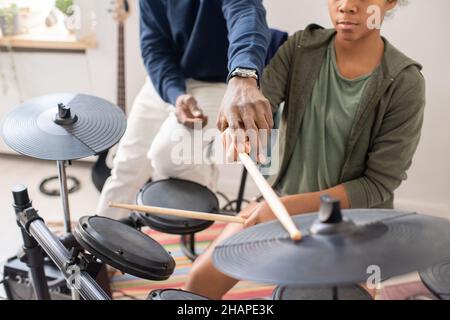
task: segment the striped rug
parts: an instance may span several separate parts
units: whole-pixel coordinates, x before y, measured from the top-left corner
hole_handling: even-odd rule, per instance
[[[152,230],[144,229],[147,234],[164,246],[167,251],[169,251],[176,261],[176,268],[172,276],[167,281],[151,281],[138,278],[130,275],[117,272],[113,275],[111,285],[115,299],[133,298],[134,299],[145,299],[148,295],[150,291],[157,289],[176,288],[182,288],[186,282],[188,273],[193,263],[184,256],[179,245],[179,236],[166,234]],[[231,300],[265,299],[270,298],[274,287],[254,283],[245,281],[240,281],[223,299]],[[196,234],[196,252],[202,252],[216,236],[220,233],[224,226],[222,223],[217,223],[204,231]]]

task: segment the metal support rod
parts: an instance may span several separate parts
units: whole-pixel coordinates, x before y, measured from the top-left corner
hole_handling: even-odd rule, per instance
[[[64,225],[66,233],[71,233],[71,219],[69,203],[68,194],[67,180],[66,169],[68,162],[66,161],[57,161],[58,174],[60,186],[60,192],[64,217]]]
[[[54,262],[58,268],[62,271],[66,278],[70,277],[71,275],[67,273],[66,267],[70,260],[70,253],[54,234],[50,231],[43,221],[39,220],[35,220],[30,225],[30,232],[39,244]],[[87,272],[82,271],[78,276],[78,282],[79,288],[75,288],[85,300],[110,300],[110,298]]]
[[[80,300],[80,295],[78,291],[73,287],[70,288],[71,292],[71,296],[72,300]]]
[[[33,286],[33,289],[37,300],[50,300],[49,290],[44,268],[44,260],[43,255],[41,249],[36,241],[22,228],[21,229],[22,236],[24,243],[24,251],[26,260],[26,264],[30,270],[30,280]]]
[[[13,189],[14,201],[14,207],[17,221],[21,231],[23,242],[23,247],[25,255],[24,257],[26,265],[30,270],[30,279],[37,300],[50,300],[49,290],[44,268],[44,261],[43,252],[36,241],[27,231],[22,225],[19,220],[19,214],[32,206],[32,204],[27,194],[20,193],[27,188],[23,186],[17,186]]]

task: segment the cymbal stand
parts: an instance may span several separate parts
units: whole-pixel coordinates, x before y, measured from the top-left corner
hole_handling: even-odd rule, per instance
[[[62,205],[64,216],[64,226],[66,234],[71,233],[71,219],[69,203],[67,182],[66,167],[71,163],[68,161],[57,161],[57,165],[59,181],[60,185],[60,192]]]

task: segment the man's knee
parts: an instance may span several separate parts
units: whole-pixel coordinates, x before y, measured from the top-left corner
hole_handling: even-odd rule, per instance
[[[168,177],[174,177],[182,175],[186,170],[190,170],[191,166],[193,165],[192,161],[191,142],[190,144],[191,134],[189,131],[170,121],[169,123],[165,123],[153,142],[147,155],[151,162],[153,167],[160,175]]]

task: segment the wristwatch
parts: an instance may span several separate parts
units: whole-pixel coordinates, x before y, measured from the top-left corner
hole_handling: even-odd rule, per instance
[[[234,77],[248,78],[252,78],[256,80],[258,84],[258,88],[259,86],[259,78],[257,70],[253,69],[252,69],[237,67],[235,70],[230,73],[228,77],[227,82]]]

